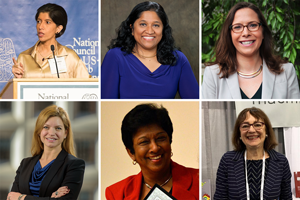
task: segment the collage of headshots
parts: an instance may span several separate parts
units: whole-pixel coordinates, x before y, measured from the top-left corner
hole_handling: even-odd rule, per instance
[[[135,0],[7,0],[0,1],[0,200],[226,200],[300,200],[300,14],[300,3],[296,0],[159,0],[155,1]]]

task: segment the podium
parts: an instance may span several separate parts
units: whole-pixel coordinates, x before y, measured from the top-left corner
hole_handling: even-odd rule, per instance
[[[98,78],[84,78],[86,79],[70,78],[59,79],[53,78],[14,78],[9,80],[3,89],[0,94],[0,99],[14,99],[37,100],[72,100],[88,100],[99,99],[100,91],[99,86],[99,82]]]

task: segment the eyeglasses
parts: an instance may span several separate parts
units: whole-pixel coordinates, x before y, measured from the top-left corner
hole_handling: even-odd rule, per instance
[[[246,123],[242,123],[240,127],[241,130],[244,131],[248,131],[252,125],[255,130],[259,130],[263,128],[264,124],[263,122],[256,122],[252,124]]]
[[[259,28],[262,24],[263,23],[253,22],[248,23],[250,24],[244,25],[240,24],[236,24],[229,26],[229,30],[230,28],[233,32],[238,33],[240,33],[244,31],[244,27],[247,27],[249,31],[253,32],[258,30]]]

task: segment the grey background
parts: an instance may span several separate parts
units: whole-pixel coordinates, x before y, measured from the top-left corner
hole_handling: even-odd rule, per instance
[[[197,0],[181,1],[183,0],[161,0],[155,2],[159,3],[163,7],[169,19],[169,23],[172,28],[176,46],[181,48],[181,50],[185,55],[188,59],[190,63],[195,76],[199,84],[199,1]],[[128,0],[124,1],[116,0],[101,0],[101,64],[108,50],[107,46],[108,46],[111,40],[117,36],[115,30],[120,26],[121,22],[127,18],[134,6],[141,2],[144,2],[144,0]]]

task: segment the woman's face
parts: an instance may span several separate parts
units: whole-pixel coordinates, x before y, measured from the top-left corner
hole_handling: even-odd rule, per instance
[[[245,26],[243,31],[239,33],[236,33],[231,30],[231,34],[233,45],[235,46],[236,50],[237,57],[241,56],[246,57],[250,57],[255,56],[259,54],[259,50],[263,40],[263,27],[262,29],[261,25],[257,31],[250,32],[247,27],[246,28]],[[238,10],[235,14],[234,19],[232,23],[232,25],[239,24],[246,26],[251,22],[256,22],[260,23],[258,16],[255,11],[249,8],[245,8]]]
[[[148,173],[159,172],[163,173],[167,172],[170,168],[171,156],[171,149],[170,140],[168,135],[162,128],[157,125],[150,125],[143,127],[139,128],[137,132],[133,138],[133,148],[135,152],[133,155],[128,148],[127,151],[131,158],[137,162],[140,166],[143,173]]]
[[[44,145],[44,149],[54,149],[56,148],[61,149],[61,145],[67,135],[67,131],[65,130],[63,122],[60,117],[55,116],[48,119],[44,125],[40,134],[40,138],[42,142]]]
[[[38,37],[41,42],[51,41],[55,41],[55,34],[61,31],[63,27],[62,26],[62,25],[57,26],[52,20],[50,17],[48,12],[41,12],[38,17],[36,26],[37,32]]]
[[[264,121],[260,119],[259,120],[255,119],[248,111],[247,116],[243,123],[240,125],[241,139],[246,146],[247,149],[252,148],[263,149],[264,147],[264,142],[266,138],[266,128],[264,124],[260,124],[263,126],[261,128],[257,128],[259,124],[257,125],[256,126],[255,123],[260,122],[264,123]],[[241,128],[245,125],[250,125],[249,130],[243,130],[243,128]],[[255,130],[254,125],[256,128]]]
[[[162,22],[156,13],[157,12],[151,11],[144,11],[143,13],[142,11],[140,18],[139,18],[135,21],[133,26],[132,29],[132,35],[134,36],[136,43],[138,49],[144,51],[156,49],[158,44],[161,40],[162,38],[163,28],[163,24]]]

